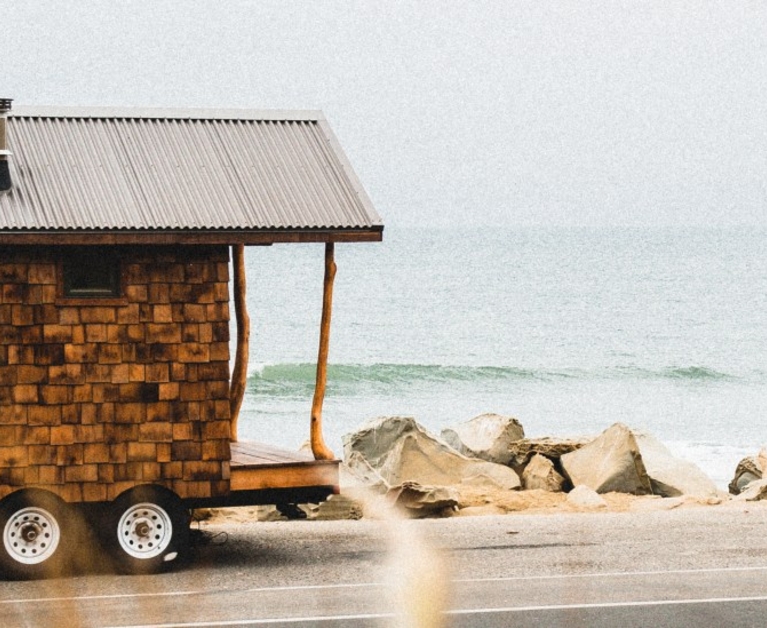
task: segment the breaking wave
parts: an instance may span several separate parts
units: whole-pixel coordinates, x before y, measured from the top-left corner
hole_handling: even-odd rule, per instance
[[[426,385],[452,385],[471,384],[482,387],[547,382],[611,380],[654,380],[684,383],[712,383],[720,381],[736,382],[739,377],[702,366],[670,367],[655,370],[635,367],[607,367],[595,370],[575,369],[562,369],[556,370],[490,366],[460,366],[405,364],[373,364],[365,365],[343,364],[331,364],[328,368],[328,394],[348,395],[377,390],[391,392],[398,389],[405,390]],[[315,365],[308,363],[261,364],[250,372],[249,389],[253,394],[269,396],[305,396],[312,393],[316,376]]]

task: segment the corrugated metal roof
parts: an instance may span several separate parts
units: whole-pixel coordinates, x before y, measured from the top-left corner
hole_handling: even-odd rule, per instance
[[[234,232],[349,231],[381,232],[382,223],[322,115],[317,112],[273,112],[188,110],[184,111],[59,108],[14,108],[7,121],[12,190],[0,194],[0,233],[80,230],[119,231],[229,231]]]

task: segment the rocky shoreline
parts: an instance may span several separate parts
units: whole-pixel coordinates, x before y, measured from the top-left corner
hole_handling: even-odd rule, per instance
[[[393,512],[405,517],[440,517],[511,513],[620,512],[675,509],[679,507],[722,505],[767,499],[767,481],[761,478],[767,466],[767,449],[739,463],[729,487],[730,494],[720,490],[696,464],[674,457],[662,443],[647,433],[616,423],[595,437],[526,439],[523,426],[515,418],[493,414],[485,414],[443,430],[439,436],[432,434],[411,417],[378,417],[344,437],[344,458],[341,470],[342,492],[322,504],[300,504],[285,508],[265,507],[216,511],[215,516],[238,520],[321,519],[350,519],[386,517]]]

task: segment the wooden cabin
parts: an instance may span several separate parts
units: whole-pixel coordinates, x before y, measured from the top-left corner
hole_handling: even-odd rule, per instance
[[[126,571],[156,572],[182,552],[188,525],[183,513],[192,507],[321,501],[338,489],[338,462],[322,440],[322,413],[332,300],[334,243],[380,241],[384,228],[323,116],[316,112],[286,112],[73,108],[12,108],[10,100],[0,99],[0,535],[0,568],[12,576],[33,577],[49,573],[66,558],[73,512],[94,509],[107,514],[97,519],[108,550]],[[307,403],[307,432],[311,434],[313,457],[237,440],[237,419],[247,372],[249,323],[245,305],[244,246],[303,242],[325,245],[325,270],[319,343],[316,393]],[[237,336],[236,356],[230,356],[230,338]]]

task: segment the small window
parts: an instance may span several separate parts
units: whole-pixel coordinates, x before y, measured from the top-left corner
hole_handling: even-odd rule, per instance
[[[79,248],[65,257],[62,264],[63,296],[71,298],[113,298],[121,296],[120,274],[119,259],[113,251],[99,247],[95,249],[89,249]]]

